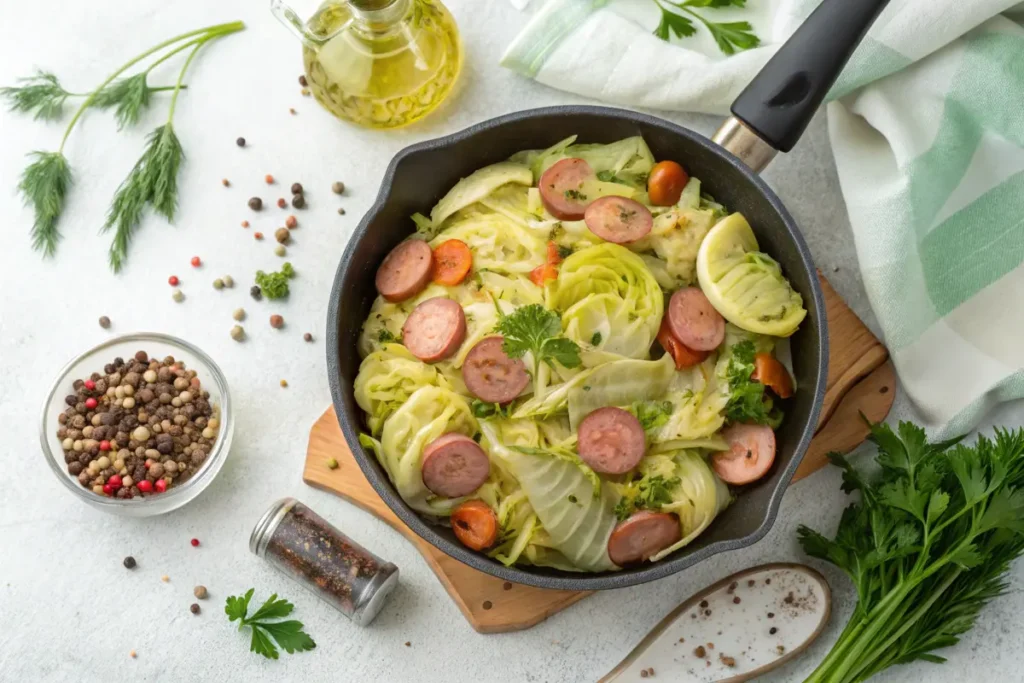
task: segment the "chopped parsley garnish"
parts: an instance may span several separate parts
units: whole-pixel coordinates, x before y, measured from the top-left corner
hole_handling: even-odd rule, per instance
[[[587,199],[587,195],[583,193],[576,189],[569,189],[564,191],[564,197],[571,200],[584,201]]]
[[[378,334],[378,341],[380,344],[395,343],[401,343],[401,339],[397,337],[391,332],[386,328],[382,328]]]
[[[648,431],[660,427],[666,423],[674,410],[674,404],[670,401],[658,401],[651,400],[635,402],[629,410],[637,417],[645,431]]]
[[[615,514],[620,521],[627,518],[636,511],[642,509],[654,510],[673,502],[671,491],[679,485],[681,480],[677,477],[667,479],[662,475],[644,476],[632,486],[630,490],[618,502],[615,509]]]
[[[769,425],[775,428],[781,423],[782,413],[775,407],[771,398],[765,394],[765,385],[753,380],[755,347],[752,341],[744,340],[731,347],[732,354],[726,369],[726,379],[729,386],[730,396],[725,411],[725,416],[730,422]]]
[[[509,417],[510,414],[511,404],[504,407],[496,403],[490,403],[484,402],[476,398],[471,404],[471,411],[474,416],[479,419],[484,419],[496,417]]]
[[[602,340],[602,335],[600,331],[595,331],[591,338],[591,344],[594,346],[599,346]]]

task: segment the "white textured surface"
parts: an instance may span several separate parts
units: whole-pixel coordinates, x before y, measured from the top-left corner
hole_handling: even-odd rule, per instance
[[[801,559],[794,528],[804,521],[831,532],[843,504],[836,472],[824,471],[790,489],[771,535],[752,548],[720,556],[677,577],[591,597],[530,631],[485,637],[472,631],[412,546],[388,527],[344,502],[301,484],[301,467],[309,426],[329,403],[322,337],[329,287],[346,238],[374,197],[386,164],[400,147],[498,114],[530,107],[582,101],[501,71],[497,59],[524,20],[508,3],[452,0],[469,58],[458,99],[427,123],[396,133],[369,132],[340,124],[298,93],[299,49],[261,2],[184,0],[6,3],[0,29],[0,83],[8,84],[37,66],[54,69],[69,88],[86,89],[116,64],[165,37],[206,24],[244,18],[250,29],[211,48],[197,61],[175,123],[189,158],[181,176],[182,209],[175,227],[149,217],[138,236],[125,274],[115,278],[105,267],[107,237],[96,236],[110,197],[139,154],[144,135],[163,118],[156,111],[139,129],[117,135],[108,115],[90,114],[67,146],[77,179],[61,226],[65,237],[55,260],[43,262],[28,246],[29,215],[13,191],[27,151],[55,148],[61,128],[0,112],[0,212],[5,240],[0,251],[0,409],[6,431],[0,453],[6,483],[0,509],[0,681],[102,681],[114,675],[149,681],[593,681],[612,667],[664,614],[692,592],[740,568],[765,561]],[[150,328],[184,336],[214,356],[228,377],[237,406],[235,448],[217,482],[189,507],[162,518],[130,521],[103,515],[74,500],[52,478],[38,454],[37,414],[48,383],[67,358],[109,336],[95,322],[104,313],[114,321],[111,333]],[[371,628],[362,631],[248,553],[248,533],[268,504],[284,495],[295,495],[402,570],[402,584]],[[803,227],[818,263],[859,314],[871,320],[856,270],[849,231],[821,118],[791,156],[777,161],[766,175]],[[902,667],[879,681],[1019,680],[1020,567],[1015,568],[1010,595],[989,609],[946,665]],[[247,652],[248,642],[221,613],[224,597],[252,586],[262,598],[277,590],[297,603],[296,613],[319,644],[315,652],[266,661]],[[294,179],[305,184],[309,201],[289,255],[299,274],[288,304],[254,303],[246,293],[255,269],[277,267],[270,236],[286,214],[272,205]],[[832,625],[809,655],[769,680],[795,681],[820,658],[852,607],[850,586],[838,573],[825,569],[838,601]],[[232,311],[241,305],[249,311],[249,341],[239,346],[229,338]],[[195,583],[204,583],[212,593],[199,617],[187,612]],[[715,119],[672,115],[672,119],[709,134]],[[166,277],[181,276],[186,302],[173,304]],[[236,289],[215,292],[209,283],[226,272],[236,279]],[[255,193],[270,206],[254,218],[244,204]],[[281,332],[270,329],[266,318],[277,310],[289,324]],[[352,189],[341,201],[327,189],[338,178]],[[129,573],[119,564],[127,553],[137,557],[139,568]],[[198,272],[187,265],[194,253],[206,262]],[[262,181],[267,172],[280,180],[270,192]],[[307,329],[318,338],[311,346],[300,339]],[[269,236],[260,244],[251,237],[257,228]],[[250,142],[242,151],[233,142],[240,134]],[[1020,419],[1009,407],[1000,423]],[[193,535],[204,542],[198,550],[187,545]]]

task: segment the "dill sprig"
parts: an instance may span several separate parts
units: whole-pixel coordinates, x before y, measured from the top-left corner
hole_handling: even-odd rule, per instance
[[[0,95],[8,101],[9,110],[13,112],[32,113],[35,120],[57,120],[64,114],[64,104],[68,97],[82,96],[65,90],[54,73],[38,70],[33,76],[17,80],[23,85],[0,88]]]
[[[18,187],[28,204],[34,208],[35,218],[31,234],[34,248],[43,252],[45,256],[52,256],[55,251],[59,235],[56,225],[62,211],[66,195],[71,183],[71,170],[64,155],[58,152],[35,151],[29,155],[38,159],[25,169]]]
[[[110,253],[111,266],[116,272],[123,264],[131,234],[140,221],[143,208],[148,203],[169,220],[173,219],[177,204],[177,174],[184,155],[172,125],[178,94],[186,87],[182,82],[185,72],[201,46],[212,40],[245,29],[243,22],[231,22],[190,31],[164,41],[134,57],[111,74],[94,90],[86,96],[66,127],[58,149],[53,152],[36,151],[28,155],[35,160],[24,170],[18,188],[26,204],[34,208],[35,218],[32,230],[33,246],[48,256],[53,254],[60,237],[58,225],[72,181],[71,170],[63,151],[68,139],[84,112],[91,107],[113,108],[120,127],[136,123],[150,102],[152,93],[169,89],[148,87],[147,76],[154,68],[174,55],[191,47],[192,52],[186,61],[173,88],[167,122],[150,136],[146,151],[115,196],[105,227],[118,227]],[[0,89],[0,95],[8,100],[13,111],[33,112],[36,119],[60,118],[66,98],[83,96],[65,90],[53,74],[41,71],[18,87]],[[121,79],[122,74],[149,57],[176,45],[141,73]]]
[[[56,121],[62,118],[65,112],[65,103],[70,98],[88,97],[90,93],[70,92],[63,87],[56,75],[50,72],[39,70],[35,75],[18,80],[23,85],[0,88],[0,96],[8,101],[8,109],[13,112],[31,113],[36,120]],[[100,91],[94,99],[91,106],[104,109],[117,106],[116,115],[120,128],[136,123],[142,110],[147,107],[153,93],[173,90],[174,86],[149,87],[145,80],[152,67],[145,72],[126,79],[119,79]]]

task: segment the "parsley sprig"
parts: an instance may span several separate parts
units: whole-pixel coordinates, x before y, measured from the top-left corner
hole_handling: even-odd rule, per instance
[[[630,485],[615,507],[615,514],[620,521],[624,520],[636,511],[642,509],[654,510],[671,503],[673,499],[671,493],[682,481],[677,477],[666,478],[662,475],[648,475]]]
[[[858,494],[860,499],[845,509],[833,540],[803,525],[798,532],[805,553],[836,565],[849,576],[857,591],[858,602],[850,621],[830,653],[806,681],[810,683],[849,683],[866,680],[888,667],[919,659],[939,664],[945,660],[932,651],[958,643],[959,636],[970,629],[983,606],[1006,591],[1005,577],[1009,563],[1024,552],[1024,430],[995,432],[994,440],[980,436],[974,446],[957,445],[959,439],[929,444],[921,427],[904,422],[895,431],[886,424],[871,425],[871,441],[878,446],[877,471],[870,475],[860,472],[841,454],[829,455],[833,463],[843,469],[843,491]]]
[[[280,619],[289,615],[294,610],[294,605],[286,600],[280,599],[274,593],[251,617],[247,615],[249,603],[254,593],[254,589],[250,589],[242,596],[231,596],[227,598],[225,609],[230,621],[239,621],[239,631],[248,626],[253,630],[250,650],[270,659],[278,659],[279,655],[278,646],[291,654],[296,652],[314,649],[316,645],[312,638],[302,630],[304,625],[297,620],[281,621],[267,621],[271,619]]]
[[[747,0],[683,0],[676,2],[669,0],[653,0],[661,12],[661,19],[653,34],[667,42],[671,34],[678,38],[690,37],[696,34],[697,28],[694,23],[694,18],[704,25],[710,33],[721,51],[726,55],[760,46],[760,41],[749,22],[713,22],[695,9],[704,8],[745,7]]]
[[[511,314],[507,315],[503,313],[495,300],[499,318],[495,330],[504,337],[502,349],[511,358],[520,358],[528,352],[533,353],[535,381],[541,361],[553,368],[556,361],[566,368],[575,368],[581,365],[580,348],[575,342],[562,336],[561,321],[559,315],[540,304],[533,304],[519,308]]]

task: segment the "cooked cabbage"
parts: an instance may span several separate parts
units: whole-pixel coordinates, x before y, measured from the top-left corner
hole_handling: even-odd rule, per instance
[[[532,185],[532,175],[528,167],[510,162],[502,162],[479,169],[467,177],[460,180],[431,211],[431,222],[437,226],[442,225],[446,219],[457,211],[483,199],[503,185],[510,183],[526,186]]]
[[[660,325],[664,309],[664,295],[656,280],[640,257],[618,244],[604,243],[574,252],[561,264],[558,277],[549,294],[549,306],[561,313],[565,335],[578,343],[592,343],[597,338],[597,348],[619,355],[641,359],[647,358]]]
[[[456,432],[471,436],[477,433],[477,423],[465,399],[452,391],[435,386],[424,386],[412,393],[406,401],[385,420],[380,440],[381,446],[379,460],[404,501],[418,511],[426,514],[446,515],[465,498],[451,499],[435,495],[424,485],[421,470],[423,448],[445,433]]]
[[[387,343],[379,350],[373,352],[362,361],[354,385],[354,393],[357,404],[367,413],[367,423],[373,436],[379,435],[385,421],[418,389],[425,386],[449,387],[446,381],[434,367],[417,359],[401,345],[396,343]]]

